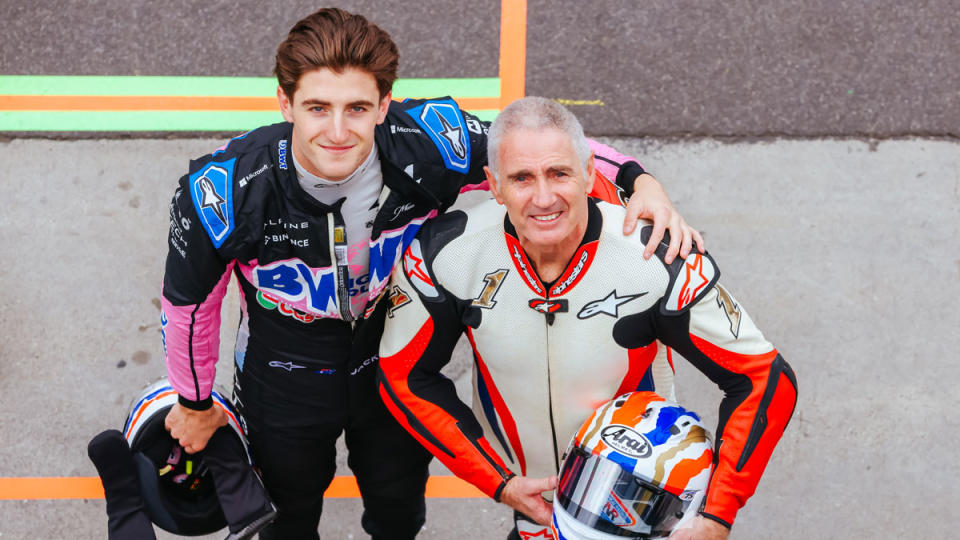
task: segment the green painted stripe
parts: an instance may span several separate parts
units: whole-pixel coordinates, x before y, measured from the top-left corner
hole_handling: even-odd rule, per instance
[[[203,96],[223,96],[238,97],[275,95],[277,85],[275,77],[189,77],[155,76],[32,76],[0,75],[0,95],[102,95]],[[444,95],[463,97],[499,97],[500,79],[494,78],[423,78],[399,79],[394,86],[394,95],[406,97],[430,97]]]
[[[245,131],[264,125],[275,123],[284,120],[278,111],[270,111],[0,111],[0,131],[147,131]]]
[[[280,112],[242,111],[45,111],[0,111],[0,132],[35,131],[80,132],[84,131],[123,132],[154,131],[164,132],[175,131],[247,131],[257,127],[282,121]],[[500,111],[494,110],[473,111],[480,119],[492,121]]]

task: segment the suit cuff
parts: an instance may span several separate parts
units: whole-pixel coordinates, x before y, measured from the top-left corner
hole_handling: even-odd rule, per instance
[[[185,408],[193,410],[202,411],[209,409],[213,405],[212,395],[203,400],[195,401],[187,399],[182,395],[178,395],[178,403]]]

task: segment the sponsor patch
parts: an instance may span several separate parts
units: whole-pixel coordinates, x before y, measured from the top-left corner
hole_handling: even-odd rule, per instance
[[[678,313],[686,310],[703,296],[719,278],[719,272],[709,255],[696,253],[691,253],[679,266],[679,270],[673,274],[666,298],[661,307],[664,313]]]
[[[741,318],[741,311],[738,304],[729,292],[718,283],[716,287],[718,293],[717,300],[718,307],[724,310],[724,312],[730,324],[730,331],[734,338],[738,338]]]
[[[334,316],[339,313],[337,305],[333,269],[329,267],[314,269],[298,259],[291,259],[253,268],[252,281],[254,286],[271,296],[287,302],[296,303],[304,300],[311,313],[327,316]]]
[[[618,318],[618,307],[631,301],[647,294],[647,292],[632,295],[618,296],[615,289],[604,298],[587,303],[580,311],[577,316],[580,319],[586,319],[601,313],[608,315],[614,318]]]
[[[190,176],[191,194],[195,207],[203,225],[216,248],[221,246],[234,227],[233,206],[233,178],[235,157],[227,161],[210,163]]]
[[[652,447],[649,441],[641,434],[626,426],[614,424],[604,428],[601,432],[601,439],[610,447],[620,453],[630,457],[639,458],[645,458],[650,456],[652,452]]]
[[[484,275],[485,286],[478,296],[473,299],[472,305],[480,308],[491,309],[496,305],[495,297],[498,291],[509,271],[508,269],[499,269]]]
[[[636,520],[629,511],[626,506],[612,491],[608,496],[607,500],[604,505],[601,515],[604,519],[620,527],[630,527],[636,525]]]
[[[306,366],[299,365],[289,361],[285,362],[279,361],[271,361],[267,364],[270,367],[283,369],[289,372],[293,371],[295,369],[305,369]]]
[[[407,111],[431,138],[438,149],[448,169],[461,173],[468,173],[470,164],[470,142],[468,134],[468,130],[458,106],[452,99],[447,99],[428,102]]]
[[[398,286],[394,285],[388,289],[388,299],[391,305],[388,309],[388,313],[387,314],[389,318],[393,318],[396,310],[410,303],[411,299],[409,295]]]
[[[304,323],[308,324],[316,320],[315,316],[311,314],[302,312],[281,301],[280,299],[261,291],[257,291],[256,297],[258,304],[267,309],[276,309],[283,315],[294,318]]]
[[[287,170],[287,141],[285,139],[278,141],[278,162],[279,168],[283,170]]]
[[[552,300],[536,298],[528,301],[528,306],[538,312],[548,314],[563,312],[568,312],[568,299],[562,299]]]
[[[378,361],[379,357],[378,355],[373,355],[362,362],[359,366],[355,368],[351,371],[350,376],[355,375],[367,367]]]
[[[598,242],[590,242],[582,247],[575,256],[577,263],[565,271],[558,280],[557,284],[553,286],[550,292],[550,296],[558,296],[568,289],[577,284],[590,264],[598,246]]]

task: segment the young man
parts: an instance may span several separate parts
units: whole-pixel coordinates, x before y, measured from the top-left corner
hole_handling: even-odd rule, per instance
[[[323,9],[296,24],[278,50],[275,71],[279,80],[278,99],[286,123],[263,127],[236,138],[212,154],[193,161],[174,195],[163,294],[163,334],[169,377],[180,398],[165,423],[188,452],[201,451],[212,432],[226,421],[209,402],[217,356],[221,301],[231,274],[236,276],[242,295],[242,312],[235,352],[235,401],[246,422],[250,446],[280,515],[261,538],[316,538],[324,491],[335,473],[335,440],[343,431],[364,503],[363,528],[375,538],[413,538],[424,522],[424,492],[429,454],[389,416],[376,394],[375,367],[387,302],[379,302],[394,265],[424,222],[448,209],[463,188],[484,183],[487,124],[461,111],[452,99],[390,101],[398,61],[397,49],[388,34],[361,17],[336,9]],[[630,211],[635,218],[642,207],[681,240],[674,248],[686,253],[695,234],[674,211],[659,186],[638,164],[601,145],[596,147],[609,158],[608,175],[625,189],[636,188]]]
[[[644,259],[640,253],[652,243],[649,224],[637,235],[625,236],[620,225],[625,209],[587,198],[594,183],[594,159],[577,119],[560,105],[542,98],[525,98],[508,106],[489,128],[487,176],[495,199],[465,211],[450,212],[425,225],[404,254],[403,264],[395,270],[390,290],[392,307],[380,345],[381,395],[394,416],[453,472],[530,519],[518,518],[520,532],[536,538],[545,533],[552,512],[540,493],[554,489],[561,456],[572,436],[598,405],[628,391],[643,390],[673,396],[673,369],[665,345],[678,352],[723,389],[713,473],[705,506],[693,530],[675,534],[698,538],[725,538],[739,508],[752,495],[774,447],[791,416],[797,395],[793,371],[718,280],[719,272],[709,255],[695,251],[671,263],[665,260],[666,244],[655,245],[657,258]],[[464,332],[475,350],[473,410],[459,400],[452,384],[440,372]]]

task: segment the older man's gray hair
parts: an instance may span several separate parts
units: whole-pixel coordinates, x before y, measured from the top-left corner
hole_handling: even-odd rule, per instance
[[[547,98],[531,96],[515,101],[505,108],[496,118],[489,129],[487,143],[488,165],[495,177],[499,178],[499,146],[505,134],[518,129],[531,130],[553,128],[567,133],[570,137],[574,149],[584,169],[590,155],[590,149],[581,125],[575,116],[563,106]]]

